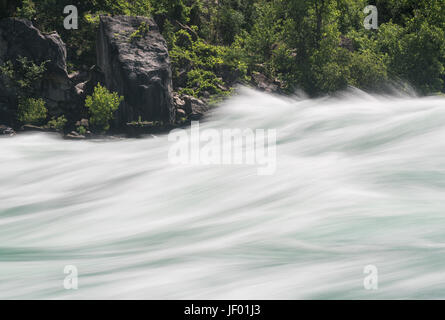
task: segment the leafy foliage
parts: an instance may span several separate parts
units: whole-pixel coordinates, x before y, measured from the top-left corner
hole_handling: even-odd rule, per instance
[[[17,113],[19,121],[25,124],[37,124],[46,118],[47,114],[47,110],[45,106],[45,102],[43,99],[25,98],[20,98],[18,106],[18,113]]]
[[[5,82],[6,86],[14,90],[16,95],[17,111],[17,120],[22,123],[27,124],[38,124],[47,117],[47,110],[43,99],[37,98],[39,95],[40,80],[41,80],[46,70],[46,66],[47,61],[37,64],[25,57],[19,57],[15,62],[7,61],[4,64],[0,66],[0,75],[2,75]]]
[[[17,16],[21,18],[26,18],[24,19],[33,20],[35,17],[37,12],[35,6],[35,4],[30,0],[24,0],[22,1],[22,5],[21,7],[17,9]]]
[[[67,123],[67,121],[66,117],[62,115],[62,116],[56,118],[54,117],[49,121],[47,125],[49,128],[54,129],[58,131],[62,131]]]
[[[45,61],[40,64],[36,64],[35,62],[31,61],[26,57],[19,57],[15,63],[11,61],[6,62],[0,66],[0,71],[6,78],[8,87],[16,88],[19,92],[19,96],[28,96],[32,94],[37,90],[36,86],[43,76],[46,70],[46,65],[49,61]]]
[[[388,81],[398,81],[407,82],[424,94],[445,91],[445,2],[441,0],[418,1],[418,0],[223,0],[216,1],[198,0],[94,0],[90,1],[70,0],[23,0],[15,15],[33,19],[39,28],[45,31],[58,30],[68,47],[68,59],[72,64],[72,69],[93,65],[95,61],[95,36],[98,24],[98,14],[117,14],[150,16],[155,18],[168,43],[173,66],[174,86],[178,90],[198,96],[224,94],[223,88],[232,86],[238,82],[248,81],[251,74],[258,71],[271,79],[282,80],[289,92],[299,87],[313,96],[340,90],[350,85],[369,90],[382,90]],[[69,4],[77,5],[80,15],[79,30],[69,32],[63,28],[61,14],[64,6]],[[365,30],[363,26],[365,16],[363,9],[369,4],[377,5],[379,17],[379,30]],[[131,39],[138,40],[144,30],[137,30]]]
[[[120,96],[115,92],[111,93],[108,89],[104,87],[99,83],[95,88],[92,96],[88,96],[85,101],[85,106],[89,109],[90,115],[90,123],[94,125],[103,130],[107,131],[110,127],[109,121],[113,119],[114,112],[118,110],[120,103],[123,101],[124,97]]]
[[[81,135],[85,135],[87,133],[87,129],[83,126],[78,126],[76,129],[77,133],[79,133]]]

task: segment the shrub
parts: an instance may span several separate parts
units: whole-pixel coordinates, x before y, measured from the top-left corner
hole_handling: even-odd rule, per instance
[[[78,126],[76,130],[77,130],[77,131],[80,135],[84,135],[88,132],[87,131],[85,127],[81,125],[82,126]]]
[[[383,55],[379,55],[369,50],[364,50],[361,52],[356,52],[352,55],[349,67],[350,73],[350,83],[355,86],[361,88],[368,90],[375,90],[384,89],[388,81],[387,68],[385,64]]]
[[[245,80],[247,73],[247,65],[241,59],[239,49],[235,44],[231,47],[209,44],[199,37],[195,40],[186,30],[180,30],[175,33],[170,30],[165,32],[168,41],[171,45],[170,54],[172,64],[173,82],[179,87],[184,88],[179,92],[198,97],[203,96],[204,92],[208,92],[212,96],[218,97],[228,93],[222,87],[228,87],[236,80]]]
[[[48,122],[47,126],[52,129],[59,131],[63,130],[67,122],[67,121],[66,117],[62,115],[63,116],[57,117],[59,118],[52,117],[52,119]]]
[[[187,84],[187,88],[182,91],[181,93],[189,94],[193,96],[201,97],[205,91],[206,91],[212,95],[221,95],[223,92],[219,87],[223,85],[222,79],[220,79],[212,72],[199,69],[195,69],[188,72],[187,76],[188,80]]]
[[[123,101],[124,97],[118,95],[116,92],[110,93],[108,89],[104,87],[99,83],[95,88],[92,96],[88,96],[85,101],[85,106],[89,109],[90,115],[90,123],[106,131],[110,128],[109,121],[113,119],[114,112],[118,110],[120,103]]]
[[[19,96],[32,96],[36,94],[38,90],[37,91],[36,85],[42,78],[46,70],[46,64],[50,61],[45,61],[40,64],[36,64],[35,62],[30,60],[26,57],[17,57],[15,64],[11,61],[7,61],[2,65],[0,65],[0,74],[3,74],[8,81],[7,83],[9,87],[17,88]]]
[[[192,44],[192,38],[190,34],[187,31],[183,30],[179,30],[176,34],[176,38],[175,45],[188,49],[191,48]]]
[[[35,124],[46,118],[47,114],[47,110],[45,106],[45,103],[43,99],[25,98],[21,98],[23,99],[19,99],[18,110],[18,120],[25,124]]]
[[[24,18],[29,20],[33,20],[34,17],[35,19],[36,14],[37,10],[36,12],[35,4],[30,0],[23,0],[22,2],[22,6],[21,8],[17,8],[17,16],[20,18]]]

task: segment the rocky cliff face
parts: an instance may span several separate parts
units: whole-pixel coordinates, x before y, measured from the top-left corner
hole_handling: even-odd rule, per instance
[[[8,61],[14,62],[21,57],[25,57],[37,64],[47,61],[46,68],[47,69],[42,80],[35,84],[42,98],[46,101],[47,107],[52,114],[56,114],[69,113],[71,109],[75,108],[76,101],[72,83],[68,76],[66,68],[66,49],[65,45],[57,33],[43,34],[33,26],[31,22],[25,19],[7,18],[0,20],[0,65]],[[15,119],[15,109],[17,96],[13,89],[8,87],[0,76],[0,119],[7,123],[12,123]]]
[[[127,123],[141,119],[147,121],[161,120],[166,124],[174,124],[176,111],[172,96],[172,77],[167,45],[156,24],[153,20],[142,17],[114,16],[101,16],[97,38],[97,58],[98,66],[92,68],[87,72],[68,75],[66,65],[66,47],[57,33],[44,34],[34,27],[31,22],[24,19],[8,18],[0,20],[0,66],[9,61],[16,63],[21,56],[37,64],[47,61],[45,75],[35,84],[36,94],[45,100],[50,116],[65,115],[73,124],[85,116],[84,99],[90,93],[99,81],[111,91],[116,91],[125,98],[116,114],[114,128],[124,127]],[[0,76],[0,123],[12,126],[16,125],[17,100],[18,94],[15,88],[8,87],[6,77]]]
[[[109,90],[116,91],[125,98],[118,111],[116,119],[116,125],[122,126],[131,121],[136,121],[140,118],[144,120],[161,120],[167,123],[172,123],[175,119],[175,111],[172,98],[172,79],[170,61],[166,42],[160,33],[157,25],[153,20],[142,17],[116,16],[101,16],[97,42],[97,62],[105,77],[105,85]]]

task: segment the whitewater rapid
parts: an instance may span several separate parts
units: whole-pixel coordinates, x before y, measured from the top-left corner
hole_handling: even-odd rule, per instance
[[[445,298],[445,97],[378,96],[352,90],[332,98],[310,99],[302,97],[284,98],[241,88],[239,93],[216,108],[200,124],[200,128],[221,130],[226,128],[275,129],[277,134],[276,169],[273,175],[260,176],[251,165],[172,165],[167,158],[171,144],[165,135],[141,139],[110,141],[66,141],[49,134],[32,134],[0,139],[0,299],[350,299]],[[64,289],[64,269],[69,264],[78,269],[78,290]],[[378,271],[378,290],[365,290],[364,267],[374,265]]]

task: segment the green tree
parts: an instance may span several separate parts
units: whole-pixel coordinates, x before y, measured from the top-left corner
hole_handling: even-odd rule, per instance
[[[420,1],[416,0],[222,0],[215,1],[191,0],[23,0],[15,15],[31,18],[39,29],[46,31],[57,30],[67,45],[68,60],[73,69],[95,64],[95,36],[98,25],[98,14],[144,15],[154,17],[168,42],[173,68],[174,88],[198,95],[209,90],[220,94],[219,87],[247,79],[246,75],[260,72],[270,78],[282,80],[290,92],[296,88],[303,89],[313,96],[343,89],[349,85],[369,90],[381,90],[389,79],[410,83],[424,94],[445,90],[444,84],[445,78],[444,36],[445,28],[445,0]],[[69,32],[63,28],[63,19],[59,16],[68,3],[77,6],[80,17],[79,30]],[[365,30],[363,26],[364,8],[368,5],[377,5],[379,17],[379,30]],[[137,32],[132,39],[139,38]]]

